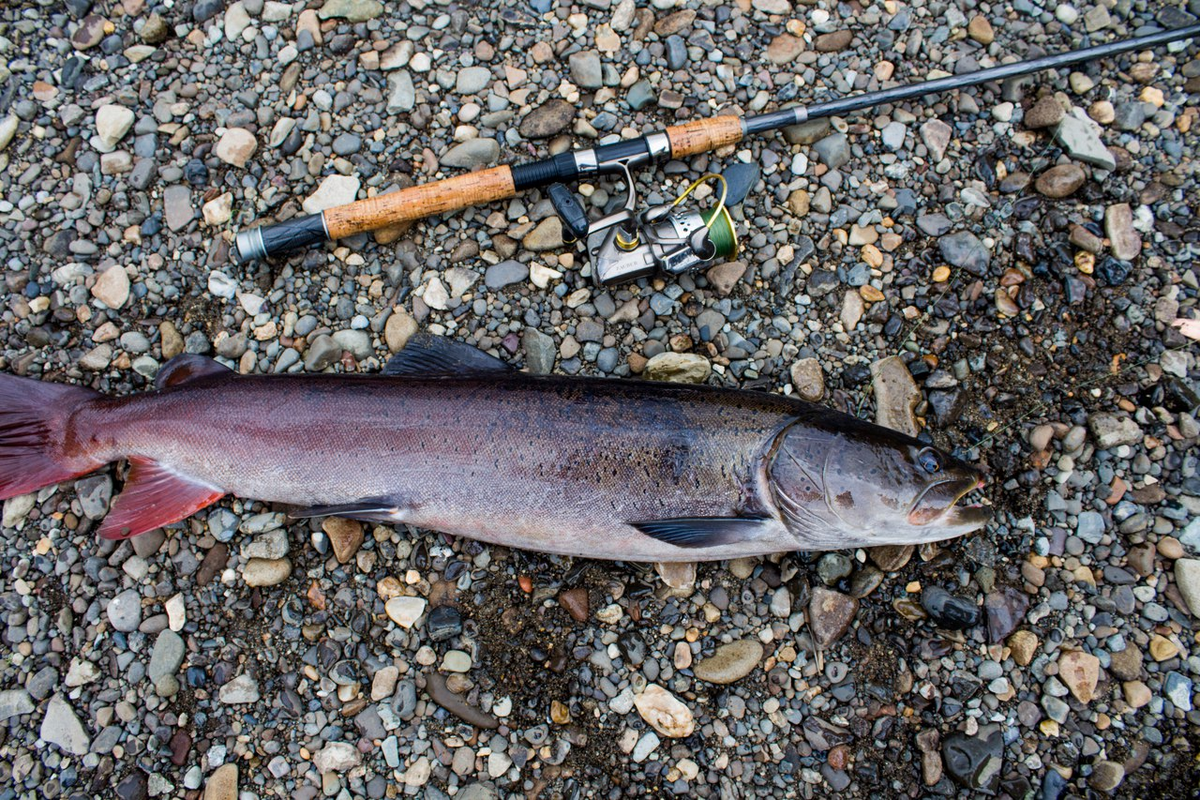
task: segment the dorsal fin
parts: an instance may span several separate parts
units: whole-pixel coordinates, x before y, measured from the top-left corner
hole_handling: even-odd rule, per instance
[[[387,363],[381,373],[391,376],[452,376],[474,373],[499,373],[510,372],[514,369],[506,363],[470,345],[427,333],[418,333],[411,337],[405,347]]]
[[[191,354],[182,354],[172,358],[160,368],[155,379],[156,386],[160,389],[172,387],[200,377],[222,374],[230,374],[234,371],[212,359],[204,356]]]

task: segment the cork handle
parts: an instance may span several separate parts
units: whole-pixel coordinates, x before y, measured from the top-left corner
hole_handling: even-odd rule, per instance
[[[328,209],[323,212],[329,238],[335,240],[359,233],[377,230],[400,223],[511,197],[516,194],[510,168],[505,165],[421,185]]]
[[[672,157],[678,157],[711,151],[728,144],[736,143],[743,138],[743,123],[739,117],[730,115],[695,121],[669,127],[665,130],[670,142]]]

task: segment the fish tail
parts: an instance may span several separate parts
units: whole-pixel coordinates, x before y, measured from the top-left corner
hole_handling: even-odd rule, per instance
[[[88,457],[68,453],[67,443],[73,412],[102,395],[89,389],[0,374],[0,501],[86,474],[104,465]]]

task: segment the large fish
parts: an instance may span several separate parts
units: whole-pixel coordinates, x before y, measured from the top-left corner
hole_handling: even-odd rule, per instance
[[[335,515],[419,526],[518,548],[596,558],[661,562],[721,559],[794,550],[817,550],[941,540],[978,529],[990,518],[986,509],[957,503],[983,480],[974,468],[910,437],[813,404],[765,393],[647,381],[529,376],[466,344],[420,334],[377,376],[313,375],[240,376],[213,360],[188,354],[163,365],[154,392],[114,399],[84,388],[0,375],[0,500],[86,474],[122,458],[130,463],[123,487],[99,530],[101,538],[125,538],[180,520],[231,494],[289,505],[295,516]]]

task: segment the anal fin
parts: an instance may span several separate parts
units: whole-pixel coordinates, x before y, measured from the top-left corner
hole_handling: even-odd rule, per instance
[[[374,522],[400,522],[401,509],[392,498],[364,498],[360,500],[345,504],[322,505],[296,508],[289,510],[288,514],[293,518],[303,518],[335,516]]]
[[[697,518],[675,518],[635,522],[629,523],[644,534],[663,542],[682,548],[703,548],[734,544],[755,539],[765,535],[772,519],[764,517]]]
[[[129,457],[130,469],[126,477],[124,488],[114,501],[98,532],[101,539],[121,539],[128,538],[183,519],[221,499],[227,493],[222,489],[180,474],[153,460],[139,457]]]

